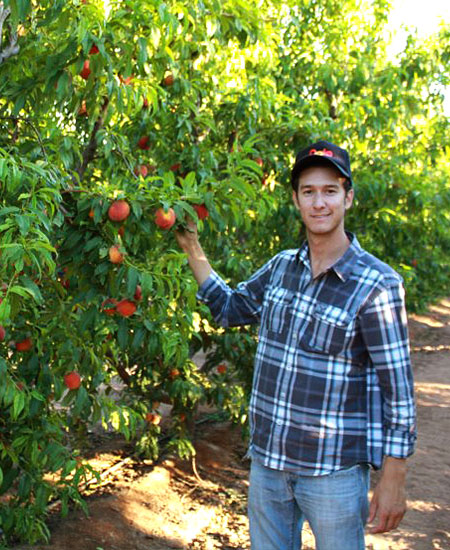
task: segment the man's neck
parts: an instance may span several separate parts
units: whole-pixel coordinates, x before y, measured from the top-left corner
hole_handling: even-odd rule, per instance
[[[344,230],[331,235],[307,234],[312,273],[314,278],[326,271],[339,260],[349,247],[350,242]]]

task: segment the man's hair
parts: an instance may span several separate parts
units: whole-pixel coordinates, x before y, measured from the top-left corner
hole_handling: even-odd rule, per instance
[[[308,165],[308,169],[310,167],[329,167],[334,168],[335,172],[339,175],[340,178],[344,178],[345,180],[343,184],[344,189],[346,194],[352,189],[352,185],[349,179],[342,174],[333,164],[329,162],[326,159],[319,157],[312,159]],[[296,193],[298,192],[299,180],[301,175],[301,171],[295,178],[291,179],[291,184],[293,189]]]

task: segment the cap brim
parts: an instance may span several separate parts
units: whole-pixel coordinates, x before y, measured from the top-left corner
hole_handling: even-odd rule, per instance
[[[340,165],[331,157],[326,156],[322,155],[314,155],[314,154],[303,158],[294,165],[292,172],[291,179],[296,179],[301,171],[309,166],[314,164],[317,159],[328,162],[329,163],[339,170],[339,171],[344,177],[348,178],[352,185],[352,179],[350,174]]]

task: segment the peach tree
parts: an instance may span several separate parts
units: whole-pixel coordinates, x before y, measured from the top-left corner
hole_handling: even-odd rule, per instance
[[[239,99],[228,86],[227,66],[263,33],[256,6],[232,6],[221,14],[214,3],[203,8],[155,2],[122,2],[108,8],[99,2],[0,2],[1,37],[0,164],[1,193],[0,232],[2,299],[0,314],[2,349],[0,403],[3,411],[0,427],[0,525],[6,541],[22,538],[31,542],[49,536],[45,522],[47,502],[60,497],[64,513],[71,500],[83,505],[77,488],[91,470],[80,454],[83,439],[93,425],[100,422],[136,441],[138,451],[156,457],[160,433],[158,403],[165,401],[171,405],[170,447],[184,457],[194,452],[187,429],[198,403],[213,401],[217,378],[198,368],[192,361],[193,352],[202,345],[199,308],[195,298],[196,287],[173,237],[173,217],[179,225],[189,216],[224,233],[229,225],[248,224],[245,209],[259,201],[268,213],[271,198],[260,191],[262,171],[257,162],[256,133],[249,128],[238,141],[231,111],[238,109]],[[125,212],[113,213],[116,204],[125,205]]]

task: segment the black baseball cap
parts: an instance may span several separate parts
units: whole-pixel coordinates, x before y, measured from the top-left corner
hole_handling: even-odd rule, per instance
[[[311,165],[315,163],[318,158],[322,159],[336,167],[349,181],[351,186],[353,186],[350,164],[350,159],[347,151],[327,141],[321,140],[301,150],[297,155],[291,174],[291,181],[293,188],[301,171]]]

